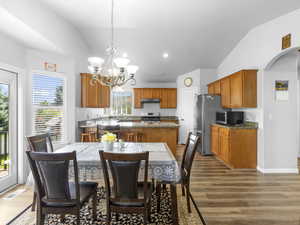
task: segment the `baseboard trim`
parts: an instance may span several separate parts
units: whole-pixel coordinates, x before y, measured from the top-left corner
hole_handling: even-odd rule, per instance
[[[297,168],[286,168],[270,169],[263,169],[259,167],[257,167],[257,170],[262,173],[267,174],[272,174],[276,173],[283,174],[299,174],[299,169]]]

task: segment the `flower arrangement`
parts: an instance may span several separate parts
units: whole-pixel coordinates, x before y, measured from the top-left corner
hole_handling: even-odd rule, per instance
[[[105,133],[103,136],[102,134],[101,141],[102,142],[107,142],[111,143],[116,142],[117,138],[115,134],[109,132]]]

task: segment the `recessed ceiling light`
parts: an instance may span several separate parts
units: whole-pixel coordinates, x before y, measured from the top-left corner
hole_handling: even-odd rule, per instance
[[[163,53],[162,57],[163,55],[163,59],[164,57],[165,59],[169,57],[169,54],[167,53]]]
[[[128,55],[125,51],[122,56],[123,58],[127,58],[128,56]]]

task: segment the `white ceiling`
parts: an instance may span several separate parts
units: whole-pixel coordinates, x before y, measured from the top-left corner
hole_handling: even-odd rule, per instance
[[[177,76],[197,68],[216,68],[226,56],[251,28],[284,14],[300,8],[300,0],[115,0],[116,14],[116,43],[121,53],[126,52],[134,64],[140,65],[139,75],[146,81],[158,81],[162,82],[175,81]],[[58,14],[66,19],[78,29],[84,36],[94,55],[104,56],[105,50],[108,45],[109,37],[109,26],[110,0],[41,0]],[[166,60],[162,58],[162,52],[168,52],[170,57]]]

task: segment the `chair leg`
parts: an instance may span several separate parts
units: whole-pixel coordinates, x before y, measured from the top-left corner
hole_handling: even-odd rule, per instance
[[[107,213],[106,224],[109,225],[110,225],[111,219],[111,212],[109,207],[107,207]]]
[[[185,196],[185,188],[183,184],[181,184],[182,192],[182,196]]]
[[[45,216],[42,212],[42,210],[41,206],[37,206],[36,219],[36,224],[39,225],[44,225],[45,220]]]
[[[190,193],[190,197],[195,208],[200,218],[203,225],[206,225],[206,223],[197,205],[192,195]]]
[[[32,207],[32,211],[35,211],[36,205],[37,195],[36,191],[34,191],[33,198]]]
[[[76,218],[77,225],[80,225],[80,209],[78,209],[77,214],[77,220]]]
[[[157,204],[157,212],[160,212],[161,198],[161,184],[158,182],[156,185],[156,190]]]
[[[93,219],[96,220],[97,220],[97,192],[95,192],[95,194],[93,196],[93,201],[92,199],[93,203]]]
[[[188,213],[191,213],[190,198],[190,194],[189,185],[190,184],[186,185],[186,197],[187,203]]]
[[[151,199],[147,208],[148,212],[148,222],[151,223],[152,222],[151,219]]]
[[[148,224],[148,216],[147,209],[145,209],[143,215],[143,221],[145,225]]]

